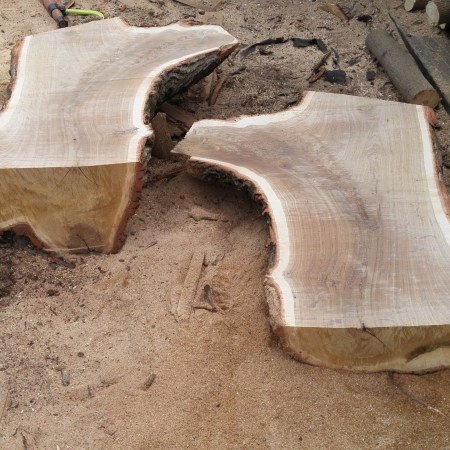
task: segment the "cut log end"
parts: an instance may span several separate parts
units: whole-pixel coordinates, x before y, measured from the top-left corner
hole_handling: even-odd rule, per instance
[[[440,99],[438,93],[433,89],[424,89],[416,94],[411,100],[410,103],[418,105],[422,105],[430,107],[434,109],[438,106]]]
[[[405,0],[404,5],[405,10],[408,11],[413,11],[426,9],[425,8],[428,2],[428,0]]]
[[[426,7],[426,11],[430,24],[435,26],[439,26],[444,25],[450,23],[450,0],[433,0],[428,3]]]

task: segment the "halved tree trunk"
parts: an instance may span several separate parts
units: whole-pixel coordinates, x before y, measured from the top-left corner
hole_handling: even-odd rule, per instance
[[[152,129],[148,124],[156,109],[156,105],[210,72],[236,47],[237,41],[220,27],[183,23],[149,29],[131,27],[116,18],[25,38],[14,49],[12,95],[5,111],[0,114],[0,230],[12,229],[26,234],[37,244],[48,250],[96,250],[106,252],[118,250],[120,237],[128,218],[135,209],[148,155],[143,146],[152,135]]]
[[[371,371],[381,370],[424,371],[450,366],[450,224],[449,220],[450,198],[437,173],[429,122],[432,111],[425,107],[358,97],[309,92],[298,107],[276,114],[225,121],[202,121],[196,123],[174,151],[191,156],[190,165],[192,172],[209,178],[226,180],[247,188],[263,203],[270,218],[272,237],[276,250],[275,261],[267,274],[266,287],[272,323],[288,352],[298,359],[312,364]]]

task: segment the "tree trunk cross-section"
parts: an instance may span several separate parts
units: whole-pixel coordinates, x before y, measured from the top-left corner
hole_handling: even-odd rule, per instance
[[[427,107],[350,96],[308,92],[300,105],[288,111],[275,114],[224,121],[207,120],[196,123],[174,151],[190,155],[190,171],[203,177],[224,179],[248,188],[263,204],[270,217],[272,239],[276,249],[275,259],[265,281],[272,323],[288,352],[298,359],[313,364],[367,371],[388,370],[419,372],[450,366],[450,226],[449,217],[450,199],[437,173],[429,122],[433,112]]]
[[[158,28],[134,28],[117,18],[27,37],[13,49],[11,97],[4,111],[0,113],[0,230],[11,229],[26,234],[38,245],[52,251],[79,250],[117,251],[120,245],[120,237],[128,218],[134,212],[148,156],[143,146],[153,135],[149,122],[155,111],[156,105],[209,73],[238,45],[236,39],[217,26],[180,23]]]

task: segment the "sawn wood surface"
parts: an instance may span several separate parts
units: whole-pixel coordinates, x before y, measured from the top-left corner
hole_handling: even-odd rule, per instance
[[[182,23],[156,28],[139,28],[129,26],[118,17],[27,37],[13,49],[11,96],[5,110],[0,113],[0,231],[11,229],[29,236],[35,244],[52,251],[79,250],[117,251],[120,245],[120,236],[128,218],[135,209],[148,155],[144,145],[153,133],[148,123],[155,112],[156,105],[207,74],[225,58],[237,44],[237,40],[218,26]]]
[[[270,218],[272,237],[276,250],[275,260],[267,275],[266,284],[272,322],[289,354],[305,362],[332,367],[366,370],[391,370],[419,372],[450,366],[450,247],[449,196],[437,172],[429,121],[433,111],[425,107],[351,96],[308,92],[299,106],[285,112],[225,121],[207,120],[196,123],[174,151],[190,155],[191,171],[207,178],[222,179],[247,188],[263,203]]]

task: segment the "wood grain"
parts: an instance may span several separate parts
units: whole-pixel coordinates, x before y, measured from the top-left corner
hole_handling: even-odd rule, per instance
[[[270,218],[272,239],[276,247],[276,256],[265,281],[272,323],[289,353],[305,362],[333,367],[367,370],[425,371],[450,366],[450,278],[447,271],[450,266],[450,198],[437,174],[429,122],[431,110],[425,107],[350,96],[309,92],[298,107],[276,114],[225,121],[202,121],[196,123],[174,151],[189,155],[191,171],[204,177],[224,180],[246,188],[263,204]]]
[[[135,209],[146,163],[150,155],[144,146],[153,133],[148,123],[155,112],[157,104],[209,73],[236,47],[237,41],[220,27],[185,23],[173,24],[166,27],[144,29],[129,26],[120,19],[116,18],[28,37],[16,46],[13,53],[11,97],[0,117],[0,230],[13,229],[30,237],[34,243],[48,250],[82,250],[117,251],[120,245],[120,237],[129,216]]]

